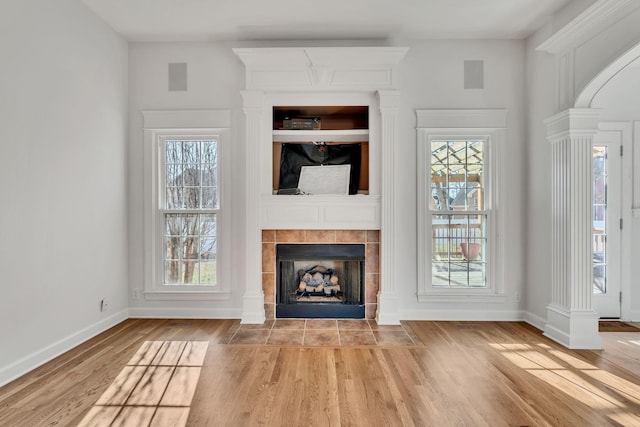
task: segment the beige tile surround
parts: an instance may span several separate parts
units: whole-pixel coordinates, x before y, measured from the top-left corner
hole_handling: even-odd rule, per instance
[[[372,319],[376,318],[377,302],[377,295],[379,291],[380,283],[379,255],[380,251],[380,234],[378,230],[262,230],[262,285],[265,298],[265,313],[267,319],[275,319],[275,279],[276,273],[275,252],[276,244],[283,243],[292,243],[327,244],[342,243],[365,244],[365,319]]]

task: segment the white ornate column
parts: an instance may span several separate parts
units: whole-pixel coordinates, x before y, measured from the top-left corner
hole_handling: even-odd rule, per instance
[[[376,318],[379,324],[388,325],[400,324],[399,310],[400,306],[394,274],[395,268],[395,242],[394,238],[395,210],[395,190],[394,185],[395,159],[394,155],[397,136],[396,123],[400,102],[400,95],[398,91],[378,91],[381,119],[381,216],[380,245],[380,291],[378,295],[378,306]]]
[[[260,173],[262,165],[261,154],[261,139],[264,135],[262,128],[264,108],[264,91],[243,91],[242,95],[246,126],[246,150],[245,155],[246,163],[245,204],[246,220],[245,267],[246,265],[245,290],[243,298],[243,310],[241,320],[242,324],[260,324],[265,322],[264,295],[262,288],[262,243],[260,221],[260,187],[261,178]]]
[[[544,329],[544,335],[570,348],[578,349],[601,349],[601,339],[598,333],[598,316],[592,306],[592,142],[598,126],[599,111],[590,109],[570,109],[551,117],[545,121],[548,141],[552,144],[552,191],[551,268],[552,274],[551,293],[551,302],[547,307],[547,322]]]

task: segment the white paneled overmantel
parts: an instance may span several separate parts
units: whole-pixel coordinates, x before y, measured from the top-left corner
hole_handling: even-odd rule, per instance
[[[237,48],[233,50],[246,66],[246,89],[270,91],[287,90],[375,90],[391,88],[395,86],[396,77],[394,68],[405,55],[408,49],[404,47],[313,47],[309,48]]]
[[[429,109],[431,110],[416,110],[417,128],[418,212],[418,276],[417,299],[422,303],[505,303],[509,300],[504,281],[505,269],[508,265],[505,250],[506,222],[507,208],[500,203],[506,192],[507,181],[504,177],[507,125],[507,109]],[[484,159],[487,172],[484,181],[487,196],[485,202],[491,212],[487,220],[487,285],[483,288],[445,288],[432,286],[432,237],[430,225],[430,174],[431,142],[435,140],[457,140],[455,139],[470,140],[476,139],[486,141],[488,147]]]
[[[399,324],[397,297],[393,277],[393,156],[389,156],[397,135],[398,96],[396,67],[409,50],[404,47],[294,47],[290,48],[237,48],[233,50],[246,67],[246,86],[242,93],[246,124],[246,164],[247,278],[242,319],[242,323],[262,323],[265,319],[263,294],[261,280],[261,229],[332,229],[381,230],[380,267],[382,271],[377,315],[379,323]],[[274,141],[287,142],[293,139],[300,141],[366,141],[368,145],[368,191],[363,194],[345,195],[275,195],[272,186]],[[327,130],[294,131],[273,130],[274,106],[351,106],[368,107],[368,129],[339,131]]]

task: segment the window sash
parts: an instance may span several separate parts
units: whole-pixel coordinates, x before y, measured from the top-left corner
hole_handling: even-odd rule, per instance
[[[158,142],[158,184],[159,242],[161,246],[159,253],[158,278],[164,288],[180,287],[215,287],[218,282],[217,254],[218,250],[218,220],[221,209],[221,201],[219,195],[219,166],[218,159],[219,137],[212,135],[185,136],[181,135],[161,136]],[[169,222],[170,218],[181,223],[179,227],[169,230]],[[172,191],[177,196],[171,204],[168,196]],[[204,225],[201,219],[207,217],[212,225]],[[175,152],[168,154],[168,147],[171,143]],[[169,177],[172,172],[173,182],[169,182]],[[171,162],[167,162],[167,157],[171,154]],[[184,182],[186,177],[191,182]],[[204,143],[211,144],[206,148]],[[213,198],[213,203],[208,202]]]
[[[428,140],[426,150],[427,161],[423,164],[424,170],[428,177],[424,182],[428,203],[424,212],[428,217],[422,219],[428,223],[427,229],[431,237],[425,244],[430,246],[428,251],[431,270],[429,285],[432,290],[455,289],[488,289],[487,275],[489,262],[490,228],[490,189],[487,185],[489,142],[487,138],[476,138],[458,137],[456,138],[436,138]],[[471,218],[479,218],[475,223]]]

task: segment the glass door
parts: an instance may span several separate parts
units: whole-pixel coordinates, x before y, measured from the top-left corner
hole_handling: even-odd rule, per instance
[[[592,236],[593,294],[592,303],[600,318],[620,318],[620,312],[620,217],[620,150],[619,145],[612,142],[602,141],[597,138],[593,146],[593,165],[592,200],[593,218]]]

